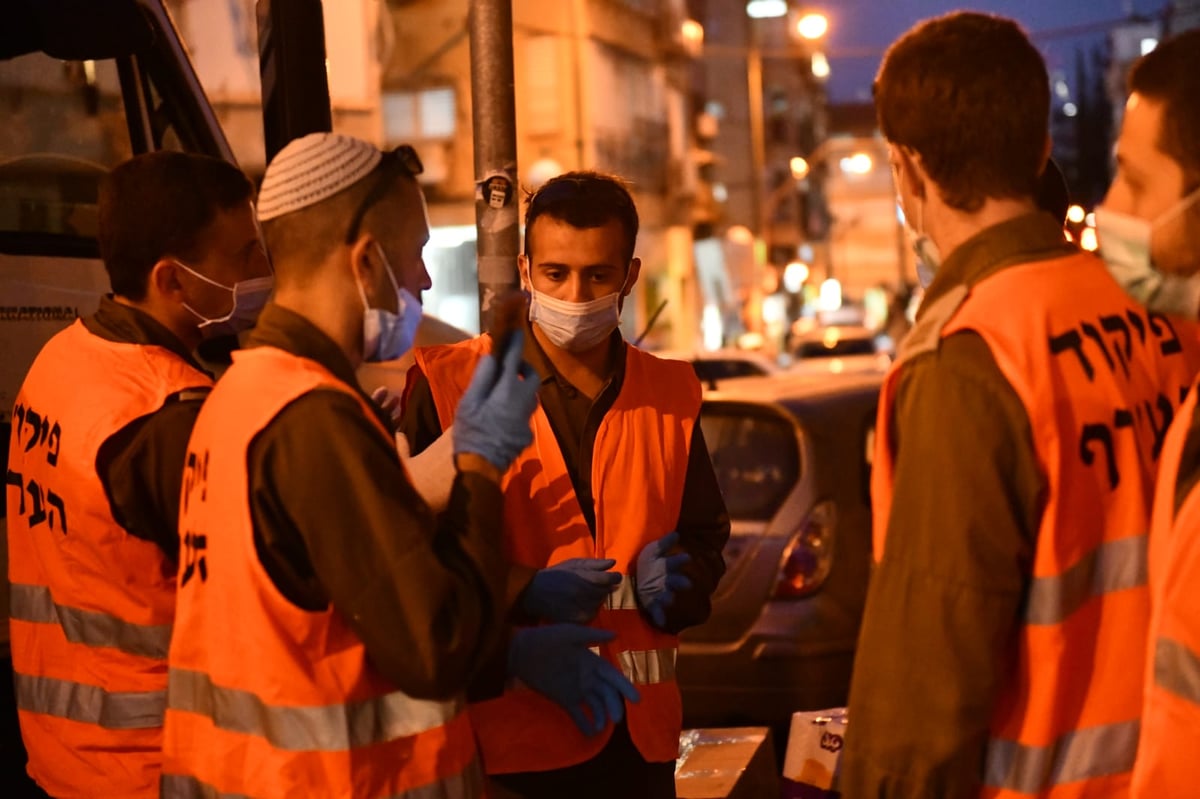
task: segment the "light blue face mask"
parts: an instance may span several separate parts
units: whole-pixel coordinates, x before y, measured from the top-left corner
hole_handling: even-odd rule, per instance
[[[918,227],[914,228],[909,221],[898,198],[897,208],[912,248],[916,257],[916,268],[918,281],[922,288],[928,288],[941,265],[941,254],[935,242],[924,232],[917,228],[923,227],[923,220],[924,200],[920,201]]]
[[[381,308],[370,308],[362,283],[355,278],[364,307],[363,326],[363,359],[368,362],[390,361],[400,358],[414,346],[416,333],[422,317],[423,311],[420,300],[398,284],[391,266],[379,243],[375,246],[397,295],[398,312],[394,313]]]
[[[1148,220],[1100,207],[1096,208],[1096,225],[1101,254],[1111,275],[1131,297],[1151,311],[1195,319],[1200,313],[1200,272],[1190,275],[1167,274],[1156,269],[1152,261],[1151,248],[1154,230],[1182,213],[1200,197],[1200,189],[1185,197],[1154,220]]]

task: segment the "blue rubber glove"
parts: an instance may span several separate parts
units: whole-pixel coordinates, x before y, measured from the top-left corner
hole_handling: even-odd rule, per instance
[[[530,418],[537,405],[537,394],[540,383],[533,367],[522,359],[524,331],[518,329],[512,333],[500,362],[491,354],[484,356],[478,363],[470,384],[459,403],[453,427],[454,454],[473,453],[480,455],[503,472],[532,441]]]
[[[624,700],[637,703],[641,697],[630,681],[614,666],[588,648],[611,640],[616,636],[614,632],[573,624],[557,624],[518,630],[510,642],[508,653],[508,674],[562,707],[585,735],[596,735],[610,723],[618,723],[624,716]]]
[[[545,621],[586,623],[594,618],[602,602],[621,583],[621,575],[610,571],[617,561],[611,559],[573,558],[540,570],[534,576],[522,595],[522,608],[529,614]]]
[[[641,605],[658,627],[665,626],[665,611],[673,600],[676,592],[686,590],[691,587],[691,582],[682,572],[682,567],[691,560],[687,553],[669,555],[669,551],[679,540],[679,532],[672,532],[663,537],[646,545],[638,556],[635,575],[637,596]]]

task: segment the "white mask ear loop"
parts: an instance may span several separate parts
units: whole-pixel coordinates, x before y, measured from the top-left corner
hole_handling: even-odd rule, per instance
[[[1182,198],[1173,206],[1152,222],[1152,226],[1156,228],[1170,221],[1188,209],[1200,196],[1200,188],[1197,188]]]

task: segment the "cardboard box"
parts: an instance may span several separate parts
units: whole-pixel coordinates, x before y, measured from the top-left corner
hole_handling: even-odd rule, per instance
[[[678,799],[756,799],[779,796],[780,789],[773,743],[769,729],[764,727],[697,729],[684,731],[680,740],[680,755],[676,763],[676,787]]]
[[[847,716],[844,707],[822,711],[793,713],[783,771],[782,799],[831,799],[841,796],[833,787],[838,769],[847,723]]]

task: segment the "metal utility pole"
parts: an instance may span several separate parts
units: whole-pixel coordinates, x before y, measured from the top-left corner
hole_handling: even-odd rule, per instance
[[[517,285],[518,225],[520,200],[517,179],[517,152],[514,91],[512,0],[471,0],[468,22],[470,49],[473,132],[476,193],[477,254],[481,332],[489,329],[495,300]]]
[[[267,163],[290,141],[310,133],[332,131],[332,118],[326,64],[326,53],[321,0],[258,0],[256,8],[262,93],[264,136]]]

